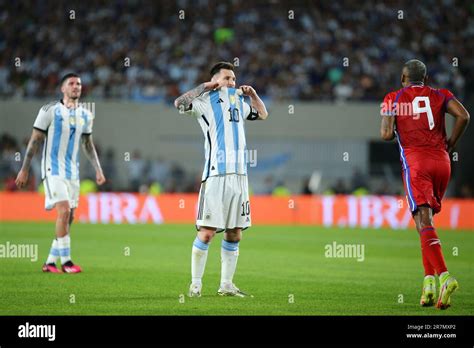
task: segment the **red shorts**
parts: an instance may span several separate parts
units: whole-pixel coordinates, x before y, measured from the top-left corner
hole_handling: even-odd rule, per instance
[[[441,208],[441,201],[446,191],[450,177],[451,167],[450,169],[449,155],[446,153],[442,155],[433,155],[428,153],[412,152],[411,154],[407,154],[405,158],[406,166],[402,157],[402,168],[407,168],[402,171],[403,180],[408,203],[413,214],[420,205],[427,205],[431,207],[434,214],[440,212]]]

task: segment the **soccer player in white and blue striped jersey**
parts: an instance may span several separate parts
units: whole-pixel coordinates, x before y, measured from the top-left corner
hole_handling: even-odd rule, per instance
[[[86,108],[82,107],[79,103],[82,87],[80,78],[77,74],[71,73],[64,76],[61,81],[62,100],[44,105],[40,110],[34,123],[34,128],[28,144],[22,167],[16,179],[17,187],[22,188],[27,182],[32,158],[44,141],[42,160],[42,178],[45,188],[45,208],[49,210],[57,208],[56,237],[53,241],[47,261],[43,266],[43,272],[62,273],[80,273],[82,268],[71,261],[71,250],[70,227],[73,221],[74,209],[78,206],[79,196],[79,164],[80,142],[86,154],[96,171],[96,183],[101,186],[105,180],[92,138],[93,114]],[[57,268],[56,263],[59,258],[61,262],[61,270]]]
[[[209,244],[217,232],[225,231],[221,249],[221,280],[218,294],[224,296],[247,296],[233,284],[233,278],[236,268],[242,230],[250,227],[251,223],[247,173],[247,150],[244,124],[244,120],[265,120],[268,115],[265,105],[251,86],[242,85],[237,90],[233,64],[226,62],[219,62],[211,68],[211,81],[202,84],[176,99],[174,105],[184,113],[196,117],[202,129],[205,140],[205,161],[199,198],[198,214],[196,224],[198,232],[193,244],[191,266],[192,279],[188,295],[192,297],[201,297],[202,280],[207,258]],[[250,97],[251,106],[245,101],[243,95]]]

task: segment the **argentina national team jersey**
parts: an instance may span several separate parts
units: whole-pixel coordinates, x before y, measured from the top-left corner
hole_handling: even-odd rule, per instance
[[[185,113],[197,117],[205,138],[205,163],[202,178],[203,182],[210,176],[229,174],[233,173],[247,175],[247,152],[244,123],[244,119],[248,117],[251,111],[251,107],[244,101],[244,97],[238,95],[236,89],[223,87],[219,89],[204,93],[192,101],[191,109]]]
[[[46,176],[58,176],[65,179],[72,180],[79,180],[79,163],[81,140],[81,134],[92,134],[93,115],[90,111],[80,106],[76,108],[69,109],[60,101],[45,104],[40,110],[34,124],[34,128],[46,133],[46,139],[43,148],[42,162],[41,166],[42,172],[42,179]]]

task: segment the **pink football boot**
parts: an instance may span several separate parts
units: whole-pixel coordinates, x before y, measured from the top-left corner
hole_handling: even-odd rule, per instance
[[[62,266],[62,271],[65,273],[79,273],[83,271],[79,265],[74,265],[70,260],[63,265]]]
[[[44,264],[42,268],[43,273],[44,272],[55,273],[61,273],[63,272],[59,269],[57,267],[55,264]]]

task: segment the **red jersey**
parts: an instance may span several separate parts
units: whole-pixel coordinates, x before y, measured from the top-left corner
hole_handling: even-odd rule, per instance
[[[411,85],[397,91],[389,93],[385,97],[382,111],[384,115],[392,115],[396,116],[395,123],[397,138],[404,151],[407,156],[412,152],[422,152],[426,154],[448,158],[447,149],[447,141],[445,125],[445,116],[447,104],[454,96],[448,89],[435,89],[428,86],[416,85]]]
[[[429,205],[435,214],[441,210],[441,201],[445,193],[450,178],[450,160],[447,151],[447,140],[445,126],[445,115],[448,101],[454,98],[453,94],[445,89],[434,89],[427,86],[412,85],[387,94],[382,105],[382,115],[395,117],[396,136],[398,141],[402,166],[402,174],[408,203],[412,212],[416,211],[420,205]]]

